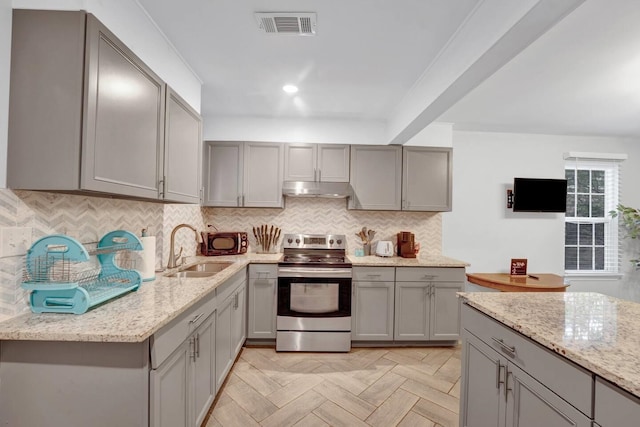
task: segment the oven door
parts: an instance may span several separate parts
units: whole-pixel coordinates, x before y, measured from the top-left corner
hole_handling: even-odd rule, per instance
[[[278,281],[278,305],[277,312],[278,316],[284,316],[300,318],[322,318],[351,317],[351,268],[324,268],[292,267],[280,267]]]

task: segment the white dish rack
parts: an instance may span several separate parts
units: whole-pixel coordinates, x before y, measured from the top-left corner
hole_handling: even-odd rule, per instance
[[[34,243],[27,253],[23,275],[22,288],[30,291],[30,302],[31,310],[36,313],[48,312],[81,314],[93,307],[131,291],[137,290],[142,281],[141,273],[133,269],[135,262],[129,251],[142,251],[142,244],[134,234],[124,230],[115,230],[102,237],[95,248],[88,249],[75,239],[64,235],[51,235],[43,237]]]

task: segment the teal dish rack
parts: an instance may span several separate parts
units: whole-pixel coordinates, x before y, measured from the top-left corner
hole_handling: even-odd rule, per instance
[[[142,281],[141,273],[126,266],[131,260],[128,251],[139,251],[143,249],[140,240],[133,234],[124,230],[114,230],[101,238],[94,250],[88,250],[75,239],[64,235],[50,235],[42,238],[35,242],[28,251],[23,276],[22,288],[30,291],[30,309],[35,313],[49,312],[82,314],[91,308],[131,291],[137,290]]]

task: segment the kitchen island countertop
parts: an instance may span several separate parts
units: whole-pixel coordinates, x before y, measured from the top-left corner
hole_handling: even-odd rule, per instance
[[[640,317],[640,304],[595,293],[570,292],[564,293],[478,293],[458,293],[464,302],[549,349],[563,356],[586,369],[628,391],[640,398],[640,329],[637,322]]]

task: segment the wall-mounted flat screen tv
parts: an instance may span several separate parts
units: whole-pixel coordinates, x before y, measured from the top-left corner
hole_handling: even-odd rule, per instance
[[[513,201],[513,212],[566,212],[567,179],[549,179],[527,178],[514,178]]]

